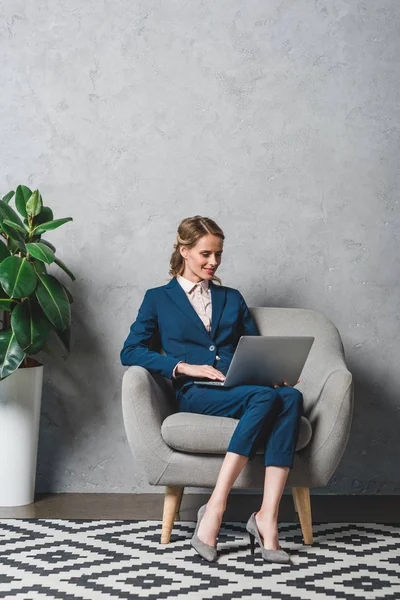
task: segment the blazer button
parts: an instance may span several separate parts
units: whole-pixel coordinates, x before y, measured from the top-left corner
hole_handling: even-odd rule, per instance
[[[212,344],[209,348],[210,351],[214,351],[215,350],[215,346],[213,345]]]

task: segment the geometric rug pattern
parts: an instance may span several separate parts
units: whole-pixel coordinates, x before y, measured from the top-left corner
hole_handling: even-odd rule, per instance
[[[400,599],[400,524],[313,523],[314,542],[312,546],[304,546],[299,523],[279,523],[280,546],[291,555],[291,564],[266,563],[262,558],[258,548],[252,557],[245,523],[223,522],[218,539],[218,560],[215,564],[204,561],[189,544],[195,526],[194,522],[175,522],[170,544],[160,545],[161,522],[155,521],[117,520],[5,519],[0,519],[0,599],[26,600],[51,599],[69,600],[136,599],[250,599],[302,600],[325,599]]]

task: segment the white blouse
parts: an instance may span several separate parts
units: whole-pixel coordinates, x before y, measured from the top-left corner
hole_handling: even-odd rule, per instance
[[[212,313],[211,298],[211,292],[209,288],[209,280],[203,280],[198,283],[194,283],[178,274],[177,280],[186,293],[187,296],[193,307],[204,324],[204,325],[209,333],[211,329],[211,317]]]
[[[178,274],[177,280],[185,292],[193,307],[204,324],[204,325],[209,333],[211,330],[211,324],[212,308],[211,293],[208,280],[203,280],[198,283],[194,283]],[[173,377],[175,378],[180,375],[176,375],[176,368],[179,363],[184,361],[179,361],[173,371]],[[221,360],[217,355],[215,360]]]

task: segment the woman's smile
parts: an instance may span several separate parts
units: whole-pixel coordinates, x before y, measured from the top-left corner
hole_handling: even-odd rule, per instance
[[[220,237],[210,234],[201,237],[193,247],[189,248],[182,247],[182,254],[185,260],[185,268],[182,274],[184,278],[197,282],[206,279],[212,279],[217,269],[221,264],[223,248],[223,241]]]

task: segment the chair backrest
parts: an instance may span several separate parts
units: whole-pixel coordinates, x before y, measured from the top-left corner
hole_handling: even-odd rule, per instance
[[[315,339],[300,378],[302,382],[295,387],[308,392],[304,398],[304,407],[306,413],[318,399],[328,375],[333,372],[340,369],[346,369],[343,344],[338,330],[334,324],[321,313],[313,310],[293,308],[257,307],[249,309],[256,322],[261,335],[297,335],[314,336]]]

